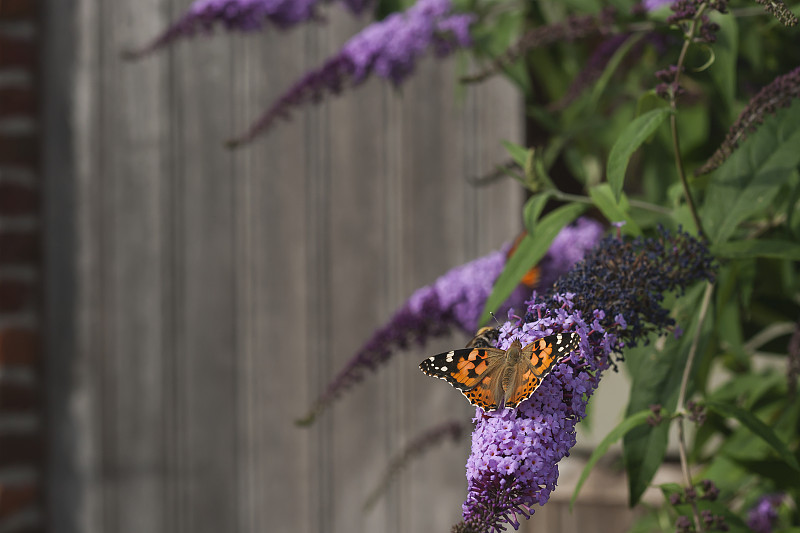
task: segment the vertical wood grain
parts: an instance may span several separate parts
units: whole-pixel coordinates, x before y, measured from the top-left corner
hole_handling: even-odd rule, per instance
[[[465,342],[458,336],[401,354],[347,394],[310,429],[291,424],[366,339],[414,290],[454,267],[496,248],[519,228],[520,191],[508,182],[475,191],[465,181],[505,159],[496,139],[521,137],[520,107],[505,84],[488,84],[457,98],[454,61],[425,60],[399,93],[379,79],[300,111],[249,146],[231,153],[221,146],[225,138],[240,131],[304,72],[318,66],[366,22],[331,8],[327,24],[241,36],[223,34],[182,42],[133,64],[119,61],[121,49],[145,42],[188,6],[189,0],[120,1],[80,0],[75,7],[75,68],[65,85],[73,97],[66,117],[74,133],[72,181],[76,201],[58,216],[73,227],[75,246],[65,250],[52,243],[51,273],[64,264],[76,294],[61,301],[72,306],[75,332],[71,345],[47,349],[71,378],[53,389],[51,403],[65,419],[54,426],[51,454],[59,468],[49,482],[61,519],[53,522],[53,532],[188,533],[284,531],[386,532],[447,530],[457,518],[464,495],[467,440],[432,451],[404,472],[373,511],[365,515],[360,507],[391,458],[422,430],[457,415],[468,421],[472,411],[457,393],[418,372],[417,364],[428,352]]]

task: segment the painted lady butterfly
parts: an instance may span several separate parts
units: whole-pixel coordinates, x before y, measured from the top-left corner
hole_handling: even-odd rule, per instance
[[[419,365],[423,373],[446,381],[461,392],[471,403],[487,411],[497,410],[502,406],[514,408],[530,397],[557,362],[578,348],[580,337],[577,333],[560,333],[542,338],[523,347],[518,339],[506,350],[489,347],[476,347],[475,342],[483,342],[487,332],[483,328],[465,349],[454,350],[429,357]]]

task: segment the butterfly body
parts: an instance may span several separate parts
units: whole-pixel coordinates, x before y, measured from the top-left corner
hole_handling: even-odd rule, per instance
[[[581,337],[575,333],[559,333],[535,341],[523,347],[519,340],[515,340],[507,350],[490,347],[477,347],[454,350],[429,357],[420,364],[420,369],[426,374],[446,381],[461,392],[471,403],[488,411],[496,410],[502,406],[514,408],[530,397],[558,361],[577,348]]]

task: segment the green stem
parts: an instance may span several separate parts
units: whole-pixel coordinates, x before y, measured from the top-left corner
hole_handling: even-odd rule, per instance
[[[634,199],[629,199],[628,202],[632,208],[633,207],[654,212],[660,214],[668,215],[673,212],[668,208],[654,204]],[[571,194],[556,190],[553,195],[556,199],[564,201],[570,201],[578,203],[582,203],[592,205],[594,204],[593,200],[587,196]]]
[[[684,423],[685,417],[685,402],[689,379],[697,351],[703,323],[707,314],[714,285],[708,281],[699,312],[696,328],[682,377],[677,402],[676,411],[679,415],[678,421],[679,439],[679,452],[681,467],[686,487],[692,487],[692,482],[688,462]],[[696,503],[692,500],[691,504],[695,526],[697,532],[703,531]]]
[[[688,183],[681,155],[677,127],[677,109],[676,90],[670,91],[670,107],[673,112],[670,116],[670,127],[676,166],[680,181],[682,185],[689,209],[697,228],[699,236],[706,238]],[[677,67],[674,83],[676,89],[679,87],[679,81],[688,50],[691,44],[699,25],[703,12],[707,8],[707,3],[702,3],[698,9],[685,36],[685,38],[676,67]]]

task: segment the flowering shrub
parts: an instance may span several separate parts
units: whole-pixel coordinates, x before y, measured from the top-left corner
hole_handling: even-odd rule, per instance
[[[372,75],[402,85],[424,53],[444,57],[458,51],[472,55],[471,72],[460,79],[466,86],[504,75],[521,90],[531,134],[522,147],[507,143],[510,160],[497,164],[530,193],[523,210],[527,235],[511,246],[456,268],[414,293],[353,357],[323,391],[302,423],[312,423],[336,397],[366,378],[393,354],[456,328],[469,338],[493,311],[513,310],[490,341],[505,350],[516,340],[527,343],[555,333],[578,332],[580,349],[553,363],[552,372],[518,408],[475,413],[471,453],[466,462],[468,488],[457,532],[480,532],[516,528],[556,491],[559,462],[576,443],[575,427],[586,415],[586,406],[608,367],[628,366],[632,392],[624,419],[593,452],[584,475],[615,440],[622,440],[631,506],[636,505],[665,459],[670,426],[676,427],[683,483],[661,485],[665,503],[643,516],[638,530],[701,531],[796,531],[800,524],[800,430],[797,383],[800,372],[800,218],[797,214],[800,197],[800,43],[795,32],[797,8],[778,0],[617,0],[613,2],[569,1],[419,0],[403,4],[384,1],[344,0],[352,14],[372,9],[386,16],[362,29],[320,66],[301,77],[229,144],[239,147],[266,133],[281,134],[277,122],[296,108],[356,87]],[[286,28],[305,22],[323,23],[324,4],[313,0],[195,0],[186,14],[132,57],[141,57],[184,37],[221,25],[234,32]],[[445,426],[431,428],[391,465],[390,474],[430,445],[463,432],[461,423],[449,420]],[[578,218],[592,207],[591,218]]]

